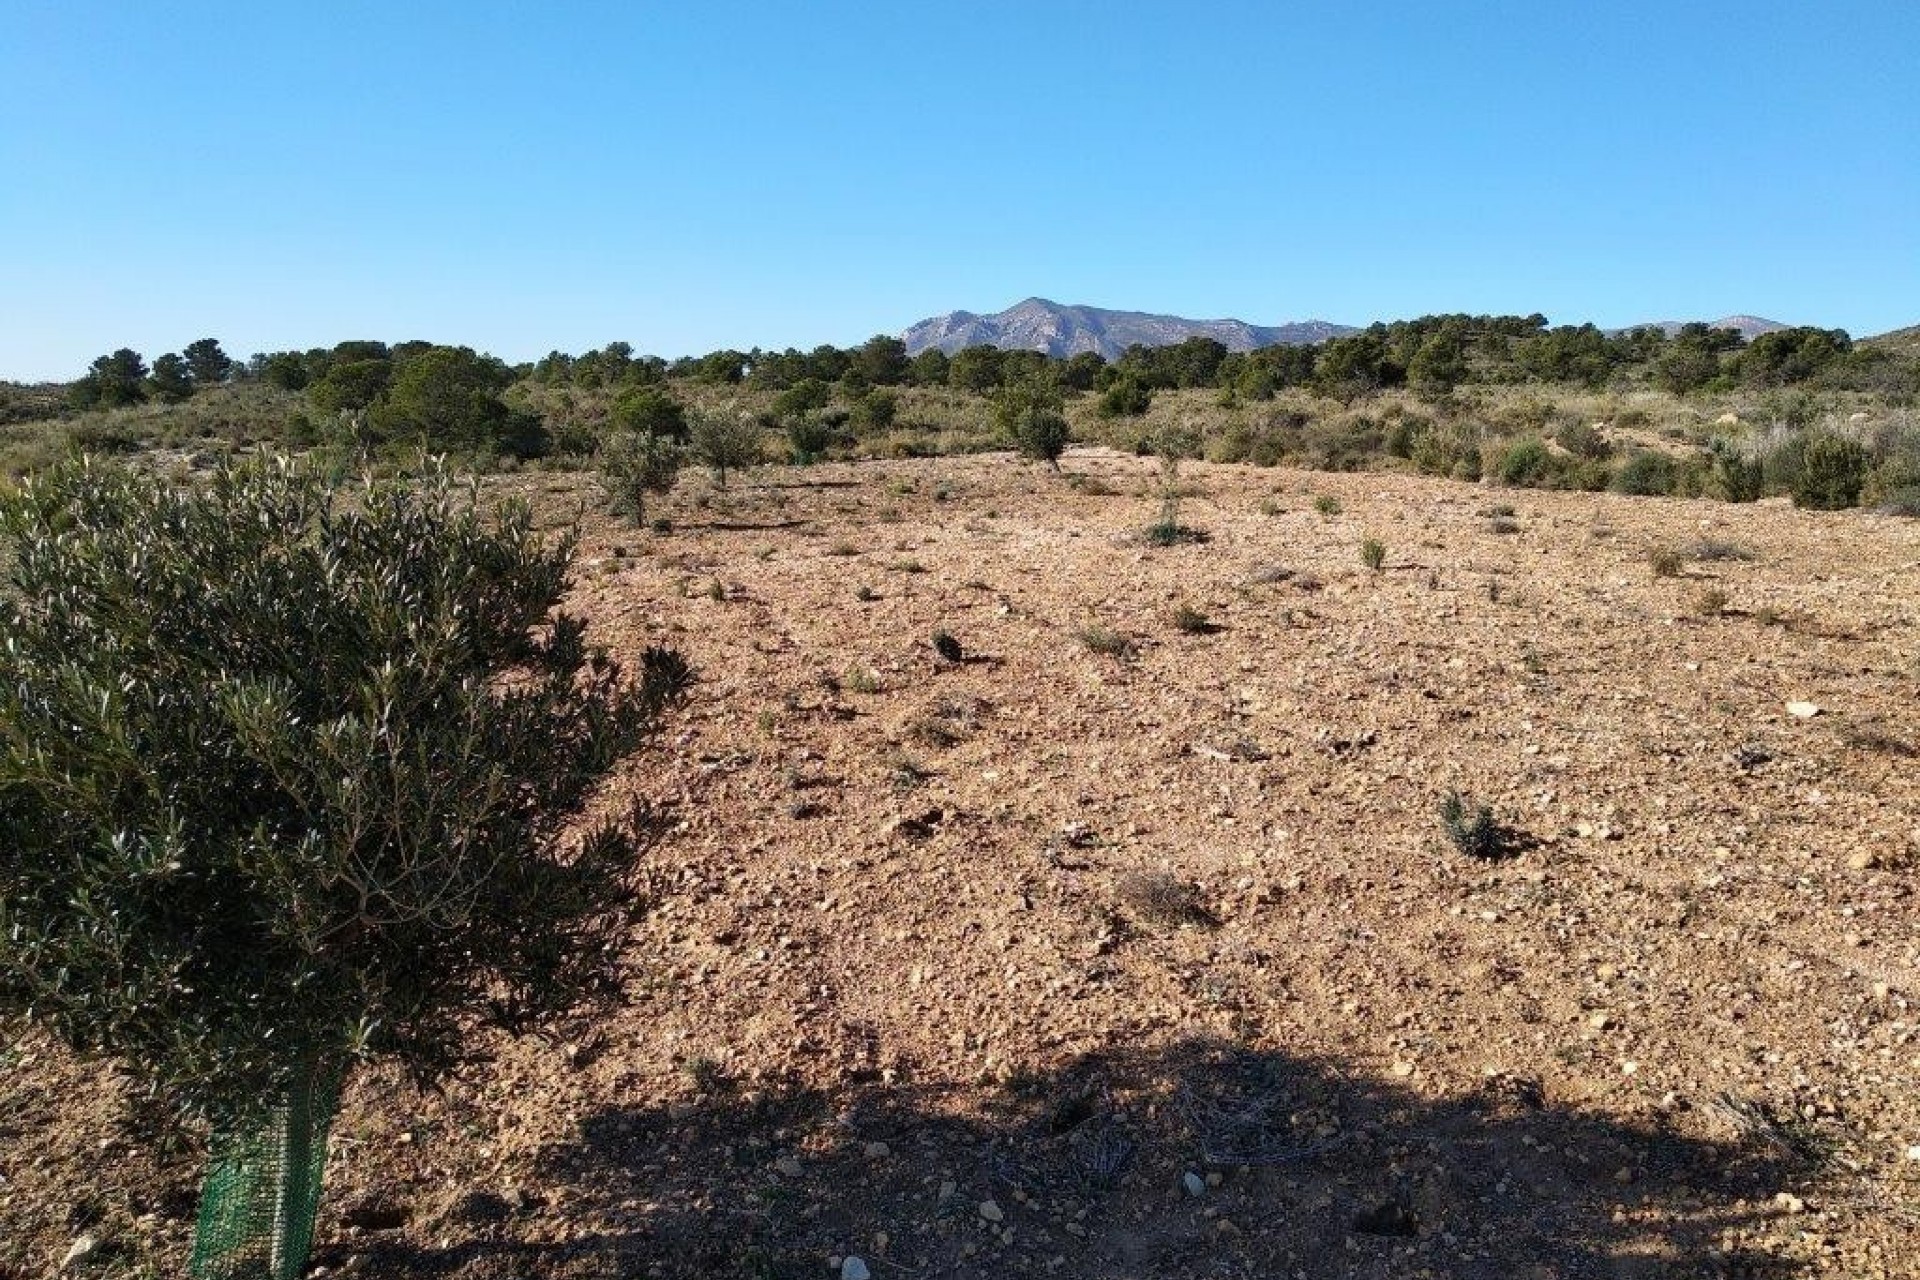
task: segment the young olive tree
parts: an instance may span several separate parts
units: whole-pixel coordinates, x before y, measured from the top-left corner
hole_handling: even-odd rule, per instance
[[[352,1064],[386,1055],[429,1082],[475,1055],[479,1023],[518,1029],[610,989],[641,815],[586,821],[582,811],[614,764],[633,750],[683,692],[690,673],[672,651],[648,649],[632,679],[559,604],[574,544],[543,542],[523,505],[489,511],[438,468],[416,483],[362,481],[333,489],[312,469],[265,457],[224,468],[201,487],[178,488],[136,470],[82,459],[26,481],[0,504],[11,556],[0,628],[0,1012],[23,1012],[83,1053],[107,1057],[211,1128],[212,1149],[193,1266],[197,1276],[298,1276],[308,1246],[333,1097]]]
[[[751,415],[731,409],[719,412],[697,412],[689,416],[689,452],[712,470],[719,486],[725,488],[728,469],[739,470],[762,462],[765,430]]]

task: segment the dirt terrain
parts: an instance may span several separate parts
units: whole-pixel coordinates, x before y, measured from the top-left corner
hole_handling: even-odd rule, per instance
[[[1187,465],[1178,522],[1206,536],[1158,547],[1141,535],[1161,512],[1151,460],[1076,450],[1061,476],[999,456],[758,471],[719,494],[697,479],[657,506],[673,533],[638,532],[588,510],[575,605],[620,654],[663,640],[686,653],[702,678],[672,731],[631,762],[607,803],[643,795],[672,820],[644,869],[650,907],[632,935],[630,1001],[615,1016],[500,1045],[494,1065],[424,1096],[387,1071],[360,1074],[338,1119],[315,1263],[329,1276],[1419,1277],[1910,1276],[1920,1273],[1920,908],[1920,523],[1860,513],[1498,489],[1396,476]],[[0,1277],[49,1275],[82,1234],[101,1245],[76,1271],[176,1274],[192,1229],[196,1157],[136,1151],[114,1079],[15,1026],[0,1047]],[[1505,857],[1467,857],[1436,817],[1450,789],[1492,806]],[[558,517],[595,498],[587,478],[530,474],[509,480]],[[1386,544],[1380,572],[1362,566],[1365,538]]]

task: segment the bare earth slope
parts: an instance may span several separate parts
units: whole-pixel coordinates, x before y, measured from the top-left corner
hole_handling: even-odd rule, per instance
[[[1190,466],[1181,519],[1211,539],[1158,549],[1137,536],[1159,508],[1147,462],[1093,450],[1065,460],[1078,484],[1001,456],[759,472],[721,496],[675,495],[673,535],[641,534],[592,516],[577,603],[622,652],[665,637],[705,676],[676,734],[634,761],[624,783],[678,820],[646,867],[654,907],[634,932],[631,1005],[611,1021],[503,1046],[497,1066],[424,1098],[385,1072],[359,1078],[338,1124],[317,1260],[333,1275],[823,1276],[847,1254],[882,1276],[1911,1276],[1920,1265],[1916,866],[1920,859],[1920,524],[1858,513],[1494,490],[1409,478]],[[0,1056],[0,1275],[43,1275],[79,1233],[98,1233],[106,1267],[176,1266],[191,1225],[193,1163],[132,1154],[110,1080],[29,1034]],[[1441,837],[1435,805],[1450,787],[1490,803],[1524,847],[1503,863],[1467,859]],[[592,492],[570,476],[514,479],[557,514]],[[1655,577],[1647,553],[1704,539],[1722,556]],[[1360,567],[1364,536],[1388,545],[1382,573]],[[1130,652],[1091,653],[1096,627],[1119,634]],[[936,628],[960,641],[959,664],[933,654]],[[1491,503],[1512,503],[1518,533],[1496,532]],[[1171,621],[1182,603],[1209,620],[1191,633]]]

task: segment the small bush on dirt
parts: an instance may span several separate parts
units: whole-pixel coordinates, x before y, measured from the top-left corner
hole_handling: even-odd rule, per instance
[[[796,465],[807,465],[818,461],[833,443],[834,429],[826,420],[813,414],[804,413],[787,419],[785,431],[792,460]]]
[[[1920,517],[1920,486],[1911,486],[1890,491],[1875,508],[1878,514],[1911,518]]]
[[[1490,807],[1484,804],[1476,804],[1457,790],[1452,790],[1443,800],[1439,808],[1439,817],[1444,833],[1455,848],[1465,855],[1482,860],[1497,860],[1510,854],[1511,836],[1496,819]]]
[[[1172,612],[1172,623],[1175,629],[1183,634],[1198,635],[1209,634],[1215,629],[1214,625],[1205,613],[1186,604],[1181,604]]]
[[[1386,545],[1378,539],[1369,537],[1363,540],[1360,549],[1360,560],[1366,568],[1376,573],[1382,570],[1385,562],[1387,551]]]
[[[741,469],[761,463],[764,431],[760,424],[750,416],[732,411],[701,412],[690,415],[688,453],[712,470],[720,487],[725,487],[729,469]]]
[[[1709,443],[1710,476],[1707,489],[1711,495],[1732,503],[1744,503],[1759,500],[1764,490],[1764,467],[1758,459],[1749,457],[1735,442],[1717,437]]]
[[[1693,611],[1697,617],[1710,619],[1722,616],[1726,611],[1731,599],[1725,590],[1717,587],[1705,587],[1695,597],[1693,603]]]
[[[603,441],[598,455],[596,476],[616,513],[626,516],[637,526],[644,523],[647,496],[671,492],[684,461],[683,448],[665,436],[623,431],[611,435]]]
[[[1686,555],[1693,560],[1704,562],[1752,562],[1756,555],[1748,548],[1740,544],[1723,539],[1705,537],[1692,542],[1686,550]]]
[[[1331,518],[1342,513],[1343,506],[1339,498],[1333,495],[1325,494],[1320,494],[1315,496],[1313,503],[1314,510],[1323,517]]]
[[[1057,470],[1058,462],[1069,441],[1068,425],[1062,411],[1061,393],[1049,383],[1036,379],[1027,379],[1003,388],[994,401],[994,422],[1023,459],[1045,462]]]
[[[1116,884],[1117,894],[1123,904],[1144,920],[1161,925],[1204,924],[1213,923],[1213,917],[1202,904],[1197,888],[1165,871],[1137,871],[1124,874]]]
[[[1682,553],[1670,547],[1651,548],[1647,557],[1650,568],[1656,577],[1671,577],[1678,576],[1684,568],[1685,558]]]
[[[1497,473],[1501,483],[1511,487],[1537,488],[1551,486],[1558,470],[1554,457],[1543,440],[1536,436],[1528,436],[1515,441],[1500,454],[1497,466]]]
[[[1867,477],[1868,456],[1864,447],[1855,441],[1824,432],[1807,435],[1801,445],[1798,471],[1789,490],[1796,507],[1820,510],[1839,510],[1856,506]]]
[[[1126,658],[1133,653],[1133,643],[1127,636],[1115,630],[1096,624],[1090,624],[1077,631],[1077,637],[1090,652],[1116,658]]]
[[[1650,450],[1639,450],[1631,454],[1613,474],[1608,486],[1612,492],[1632,496],[1664,496],[1673,493],[1676,479],[1674,463],[1668,455]]]

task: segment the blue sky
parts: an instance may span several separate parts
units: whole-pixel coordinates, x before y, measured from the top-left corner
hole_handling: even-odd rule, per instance
[[[1744,312],[1871,333],[1920,321],[1920,8],[1911,0],[1847,3],[1392,3],[554,4],[112,4],[0,0],[0,378],[75,377],[97,353],[129,344],[151,356],[212,334],[236,354],[370,337],[465,342],[515,360],[622,339],[659,354],[856,342],[946,309],[996,310],[1025,297],[1268,323],[1314,317],[1353,323],[1449,310],[1533,312],[1606,324]]]

